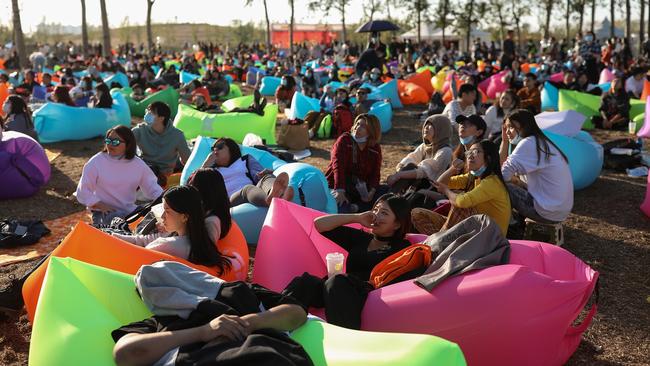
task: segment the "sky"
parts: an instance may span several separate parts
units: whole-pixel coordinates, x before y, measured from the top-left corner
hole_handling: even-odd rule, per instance
[[[245,23],[251,21],[257,23],[265,21],[262,0],[253,0],[253,7],[244,7],[245,0],[157,0],[153,7],[152,16],[153,22],[177,22],[206,23],[220,25],[230,25],[234,19],[238,19]],[[23,30],[28,33],[36,30],[36,26],[45,18],[46,22],[77,26],[81,24],[81,6],[79,0],[19,0]],[[146,0],[106,0],[109,22],[112,27],[118,27],[128,16],[130,24],[144,24],[146,20]],[[340,15],[335,10],[328,17],[321,12],[310,12],[307,6],[309,0],[296,0],[296,11],[295,18],[297,23],[325,23],[336,24],[340,23]],[[289,15],[288,0],[267,0],[271,22],[287,22]],[[90,25],[101,25],[99,0],[86,0],[87,20]],[[346,15],[346,21],[352,23],[358,22],[363,16],[362,6],[366,1],[352,0]],[[11,0],[0,0],[0,23],[7,25],[11,22]],[[601,7],[597,13],[596,19],[602,19],[608,15],[608,7]],[[405,16],[395,9],[391,9],[391,16]],[[528,20],[536,30],[537,20],[529,16]],[[563,19],[557,19],[563,25]],[[385,12],[378,17],[385,16]]]

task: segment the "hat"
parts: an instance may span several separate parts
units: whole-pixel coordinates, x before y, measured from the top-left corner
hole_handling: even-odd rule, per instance
[[[346,86],[342,86],[340,87],[335,91],[339,92],[337,91],[342,91],[349,95],[350,91],[348,87]]]
[[[371,89],[367,87],[361,87],[356,90],[358,91],[362,91],[366,93],[367,94],[369,94],[371,91]]]
[[[370,72],[372,73],[376,73],[381,74],[381,72],[379,68],[375,67],[373,68],[372,68]]]
[[[469,123],[473,125],[479,130],[483,130],[484,132],[488,129],[486,123],[482,117],[478,115],[474,114],[469,116],[460,115],[456,117],[456,123],[459,124]]]

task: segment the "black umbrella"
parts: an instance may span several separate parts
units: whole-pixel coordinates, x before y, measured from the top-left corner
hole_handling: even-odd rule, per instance
[[[386,31],[396,31],[400,29],[397,25],[389,21],[383,20],[372,20],[359,27],[356,31],[357,33],[370,32],[376,33]]]

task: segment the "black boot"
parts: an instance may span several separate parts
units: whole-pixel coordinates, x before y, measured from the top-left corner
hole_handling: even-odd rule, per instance
[[[0,311],[11,312],[15,312],[19,311],[23,308],[24,304],[22,293],[22,288],[25,278],[18,279],[14,276],[10,274],[10,281],[9,285],[0,291]]]

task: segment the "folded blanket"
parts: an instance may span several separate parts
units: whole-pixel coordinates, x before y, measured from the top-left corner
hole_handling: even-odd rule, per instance
[[[502,236],[499,226],[487,215],[482,214],[471,216],[445,231],[436,233],[428,237],[423,243],[431,247],[434,260],[422,276],[416,278],[415,283],[429,292],[446,278],[473,270],[481,269],[491,266],[509,263],[510,247],[509,242]]]

